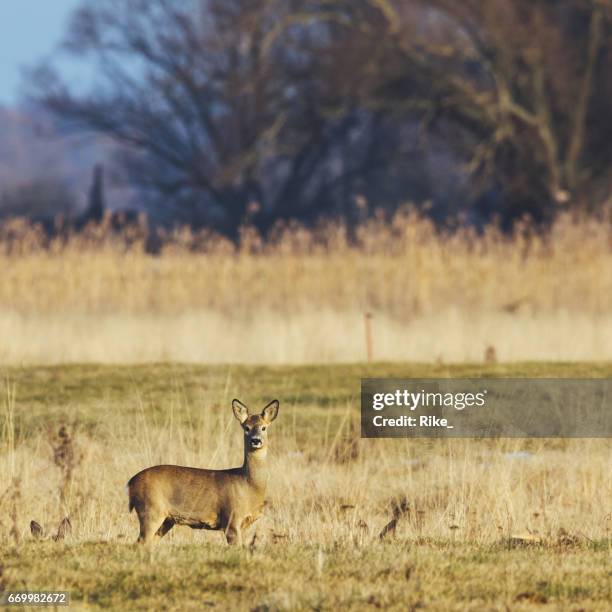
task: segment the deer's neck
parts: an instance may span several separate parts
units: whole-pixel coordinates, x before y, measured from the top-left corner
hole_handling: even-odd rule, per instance
[[[266,459],[267,449],[263,449],[255,451],[248,451],[245,447],[245,455],[243,469],[248,482],[263,493],[265,491],[267,483],[267,478]]]

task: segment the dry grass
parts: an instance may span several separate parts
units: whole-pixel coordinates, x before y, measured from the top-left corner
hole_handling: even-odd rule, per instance
[[[88,367],[10,370],[17,392],[3,395],[4,430],[0,452],[0,482],[4,483],[0,505],[0,560],[5,561],[4,576],[10,588],[65,588],[92,605],[157,609],[196,609],[203,599],[225,607],[273,609],[364,607],[370,599],[399,608],[408,596],[432,609],[465,609],[547,601],[561,609],[580,602],[589,609],[605,609],[609,588],[612,488],[609,440],[437,440],[360,440],[356,431],[358,376],[368,373],[384,375],[383,368],[257,369],[164,366],[129,369]],[[269,505],[264,518],[256,525],[256,540],[239,553],[227,551],[222,534],[175,528],[149,557],[131,546],[138,532],[136,516],[127,514],[126,480],[137,470],[158,462],[224,467],[241,463],[242,437],[229,407],[234,392],[253,405],[262,405],[273,391],[281,397],[281,413],[271,434]],[[62,543],[54,542],[60,520],[67,515],[73,528]],[[42,543],[28,534],[31,519],[43,526]],[[585,374],[581,371],[531,368],[534,374]],[[490,369],[485,374],[525,374],[526,366],[517,371]],[[470,374],[460,368],[451,368],[446,375]]]
[[[293,226],[277,231],[265,245],[251,230],[244,230],[240,249],[218,237],[181,230],[163,237],[161,256],[144,254],[145,231],[137,228],[118,236],[103,225],[80,234],[66,234],[52,240],[21,222],[5,223],[0,232],[0,363],[49,363],[74,361],[139,362],[171,359],[194,362],[298,363],[359,361],[365,357],[363,315],[373,313],[374,357],[381,360],[481,361],[488,346],[493,346],[498,360],[599,360],[612,358],[612,224],[590,220],[575,220],[562,215],[546,237],[521,227],[512,238],[490,229],[480,236],[465,228],[454,233],[437,232],[429,222],[412,214],[399,214],[389,225],[376,218],[359,227],[353,240],[348,241],[346,228],[334,224],[311,232]]]

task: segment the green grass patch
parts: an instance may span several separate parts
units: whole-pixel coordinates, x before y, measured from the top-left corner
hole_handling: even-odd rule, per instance
[[[199,445],[203,408],[228,412],[232,397],[237,396],[255,408],[277,396],[281,401],[281,415],[273,435],[288,456],[302,451],[305,480],[295,485],[292,496],[312,496],[308,513],[319,512],[325,501],[318,498],[310,482],[331,469],[340,477],[351,459],[333,459],[333,438],[358,410],[361,377],[611,377],[612,363],[571,364],[443,365],[371,364],[292,367],[210,366],[159,364],[131,366],[84,365],[4,368],[0,374],[16,392],[12,413],[17,449],[32,452],[31,473],[42,479],[55,477],[55,468],[42,441],[46,432],[66,423],[77,439],[95,440],[101,450],[83,483],[89,487],[81,498],[74,496],[91,525],[129,522],[129,531],[116,529],[108,538],[79,531],[79,513],[72,514],[77,534],[64,542],[34,541],[25,534],[17,546],[6,527],[0,546],[0,583],[3,589],[68,590],[77,609],[192,610],[214,609],[249,610],[425,609],[442,610],[523,609],[545,606],[555,609],[608,610],[612,596],[612,550],[609,538],[581,538],[573,545],[509,546],[503,536],[480,545],[468,537],[456,542],[447,525],[457,521],[466,530],[471,519],[503,523],[504,517],[469,518],[475,513],[488,513],[478,507],[478,495],[492,503],[475,484],[455,497],[451,487],[434,486],[427,492],[409,488],[422,471],[415,449],[439,448],[438,465],[453,465],[461,475],[461,457],[451,464],[454,449],[447,440],[410,442],[398,455],[408,461],[399,467],[389,460],[384,468],[412,493],[434,525],[440,523],[442,536],[420,535],[418,523],[412,523],[394,538],[380,542],[376,533],[388,518],[387,502],[392,491],[379,490],[380,516],[364,515],[374,533],[368,540],[350,540],[360,529],[356,520],[344,536],[328,537],[329,545],[312,544],[301,522],[310,516],[294,516],[291,497],[279,500],[289,507],[276,530],[294,530],[276,542],[270,537],[252,548],[230,549],[219,539],[188,541],[168,537],[151,551],[132,544],[137,528],[127,512],[126,500],[115,493],[115,482],[125,482],[130,473],[114,475],[98,493],[96,476],[124,469],[120,461],[113,463],[119,422],[124,444],[133,430],[142,438],[143,423],[158,434],[158,440],[173,436],[180,451]],[[525,508],[547,494],[559,476],[544,463],[524,477],[518,462],[509,467],[504,491],[512,501],[512,487],[523,486],[529,495]],[[516,441],[515,445],[563,454],[568,445],[565,440]],[[341,532],[344,516],[333,514],[346,496],[353,493],[349,488],[332,500],[317,528],[337,520]],[[489,441],[472,441],[484,450],[482,457],[463,456],[478,463],[490,461],[495,450]],[[8,492],[1,507],[3,523],[8,526],[19,498],[11,505]],[[586,494],[583,490],[554,492],[567,504]],[[28,508],[19,520],[24,532],[31,516],[41,517],[38,508]],[[116,495],[115,516],[106,516],[106,498]],[[10,455],[5,428],[2,461]],[[238,432],[230,429],[231,443],[239,444]],[[591,474],[578,481],[589,487]]]

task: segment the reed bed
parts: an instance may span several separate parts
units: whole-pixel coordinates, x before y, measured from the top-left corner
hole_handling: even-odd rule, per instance
[[[527,225],[519,226],[511,236],[491,226],[480,234],[471,228],[438,229],[429,220],[406,210],[389,220],[377,216],[353,229],[336,222],[310,230],[292,223],[275,229],[265,241],[251,228],[243,228],[238,244],[206,231],[196,232],[184,228],[152,235],[144,223],[117,232],[109,220],[78,233],[67,229],[51,234],[17,219],[0,227],[0,360],[5,363],[64,361],[146,361],[164,359],[215,362],[294,362],[358,361],[364,358],[363,318],[365,313],[373,315],[374,359],[479,361],[490,346],[501,359],[612,359],[612,225],[608,220],[578,219],[563,214],[545,234]],[[154,241],[156,254],[146,252]]]

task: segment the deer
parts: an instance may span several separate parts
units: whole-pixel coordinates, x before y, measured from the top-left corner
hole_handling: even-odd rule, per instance
[[[137,542],[147,544],[157,542],[176,525],[183,525],[194,529],[223,530],[229,545],[241,545],[243,533],[263,514],[268,476],[266,462],[268,448],[267,427],[278,417],[279,401],[273,400],[265,406],[260,414],[249,414],[249,409],[239,399],[233,399],[232,409],[244,432],[244,463],[239,467],[218,470],[174,465],[158,465],[144,469],[132,477],[127,484],[129,499],[129,511],[135,510],[139,520],[140,530]]]

